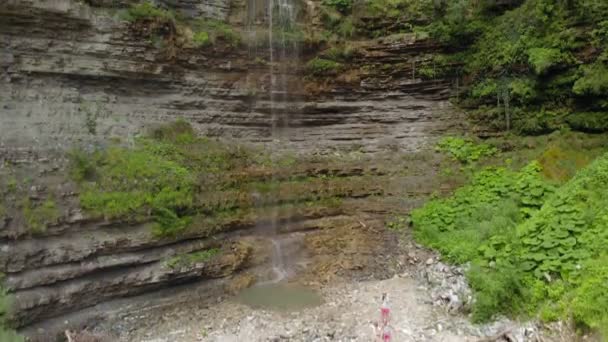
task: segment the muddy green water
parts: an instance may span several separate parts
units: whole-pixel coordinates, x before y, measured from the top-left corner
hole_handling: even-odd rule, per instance
[[[285,311],[294,311],[317,306],[323,303],[322,297],[314,290],[301,286],[285,284],[270,284],[268,285],[255,286],[242,291],[236,298],[237,301],[257,309],[261,309]]]

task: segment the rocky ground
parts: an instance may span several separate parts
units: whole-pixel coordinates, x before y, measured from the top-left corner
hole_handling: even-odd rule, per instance
[[[403,264],[402,271],[391,278],[383,280],[347,281],[331,284],[319,290],[325,302],[317,307],[291,312],[253,309],[230,298],[214,303],[193,303],[174,307],[160,314],[150,311],[142,313],[130,323],[123,323],[115,338],[123,342],[226,341],[376,341],[374,327],[379,317],[380,296],[384,292],[389,293],[392,312],[391,325],[394,341],[574,341],[563,326],[542,327],[534,322],[521,323],[503,319],[484,325],[471,324],[465,313],[471,297],[461,269],[443,264],[434,255],[415,247],[410,252],[397,257],[396,262]]]

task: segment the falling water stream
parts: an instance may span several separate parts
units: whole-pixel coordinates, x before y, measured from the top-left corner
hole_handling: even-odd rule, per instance
[[[282,250],[281,244],[279,240],[275,238],[270,238],[273,246],[272,259],[272,267],[274,274],[275,272],[276,278],[272,281],[275,283],[281,282],[282,280],[287,279],[288,275],[289,274],[285,264],[283,251]]]
[[[268,29],[270,68],[270,91],[271,135],[272,141],[270,145],[273,163],[276,163],[277,147],[284,142],[285,137],[283,133],[288,127],[288,122],[284,108],[288,100],[288,92],[287,68],[288,58],[297,59],[298,53],[296,44],[288,44],[286,37],[286,31],[294,28],[296,24],[296,7],[294,0],[268,0]],[[272,281],[277,283],[287,279],[289,272],[286,265],[285,258],[282,248],[282,241],[279,237],[278,209],[275,208],[271,225],[272,261],[272,267],[275,277]],[[276,181],[273,173],[272,182]],[[281,106],[277,108],[277,103],[281,103]]]
[[[270,133],[271,141],[269,146],[274,164],[279,153],[276,148],[287,143],[286,130],[289,126],[289,122],[286,107],[288,103],[289,89],[288,78],[290,63],[297,61],[299,54],[298,44],[288,38],[288,32],[293,31],[297,25],[297,6],[295,0],[266,0],[266,20],[268,24],[268,36],[270,75],[270,86],[269,93],[271,120]],[[285,252],[294,250],[294,239],[303,239],[296,235],[289,237],[282,236],[279,232],[280,224],[289,224],[278,219],[278,209],[275,207],[269,227],[264,227],[264,234],[268,236],[271,246],[271,258],[272,276],[267,280],[263,280],[253,287],[245,290],[238,296],[237,300],[253,307],[258,308],[285,310],[298,310],[302,308],[319,305],[323,300],[314,290],[287,282],[294,274],[292,260]],[[250,14],[256,14],[256,0],[250,0]],[[273,175],[271,182],[277,181]]]

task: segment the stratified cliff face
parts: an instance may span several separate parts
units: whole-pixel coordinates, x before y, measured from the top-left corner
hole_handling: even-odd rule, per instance
[[[248,142],[261,143],[269,141],[272,118],[269,96],[269,66],[258,61],[267,59],[267,51],[254,54],[246,47],[230,49],[217,47],[191,48],[185,47],[171,53],[134,33],[128,22],[120,21],[113,8],[91,7],[82,2],[66,0],[31,1],[12,0],[0,6],[1,65],[3,81],[0,85],[2,112],[0,145],[4,148],[66,149],[76,144],[105,141],[114,137],[129,139],[153,124],[182,119],[193,123],[198,131],[205,135],[236,138]],[[449,83],[439,80],[425,81],[415,78],[415,73],[391,74],[391,66],[399,63],[413,65],[436,47],[426,42],[403,41],[389,44],[368,44],[359,64],[388,66],[384,73],[364,75],[348,87],[327,87],[312,94],[305,91],[306,82],[300,70],[292,67],[287,78],[293,92],[286,103],[274,103],[274,111],[287,114],[289,144],[296,149],[325,149],[339,145],[351,145],[374,151],[388,147],[414,151],[451,124],[446,108]],[[226,18],[227,3],[200,1],[176,1],[177,7],[200,8],[219,19]],[[234,22],[242,23],[246,4],[235,4]],[[104,1],[92,1],[99,6]]]
[[[0,154],[4,213],[0,211],[0,271],[7,274],[5,285],[15,298],[13,323],[31,336],[45,341],[45,320],[54,319],[60,323],[63,316],[114,299],[148,292],[192,280],[224,278],[244,269],[260,267],[269,257],[256,229],[277,218],[261,212],[227,221],[214,230],[161,239],[152,233],[152,222],[132,223],[94,219],[78,208],[78,188],[69,180],[65,152],[77,147],[104,146],[115,140],[127,145],[154,125],[181,120],[188,121],[200,135],[225,138],[253,145],[268,145],[302,155],[338,149],[353,150],[379,156],[373,167],[360,167],[358,161],[303,165],[292,170],[290,177],[312,179],[299,189],[290,184],[276,199],[276,207],[288,202],[296,207],[279,216],[278,221],[290,223],[284,234],[306,234],[304,246],[318,267],[308,273],[338,274],[343,270],[359,270],[382,260],[383,235],[376,234],[387,211],[408,209],[433,190],[433,158],[387,159],[385,152],[418,152],[460,124],[447,101],[450,90],[450,80],[423,80],[416,77],[416,65],[427,60],[426,54],[440,48],[431,42],[405,38],[393,42],[369,41],[359,42],[360,53],[343,74],[321,79],[307,76],[302,63],[316,52],[303,50],[300,62],[272,74],[268,50],[217,45],[198,49],[181,43],[170,47],[150,40],[144,28],[119,19],[114,9],[128,5],[129,1],[89,0],[10,0],[0,3]],[[249,3],[218,0],[163,1],[186,15],[226,20],[244,33]],[[24,212],[31,204],[42,208],[45,197],[57,200],[59,215],[43,232],[29,233]],[[219,253],[212,261],[167,266],[174,256],[212,249]],[[346,202],[338,208],[324,205],[310,206],[308,193],[327,199],[340,198]],[[284,83],[288,95],[273,85],[277,77]],[[12,185],[9,176],[19,181]]]

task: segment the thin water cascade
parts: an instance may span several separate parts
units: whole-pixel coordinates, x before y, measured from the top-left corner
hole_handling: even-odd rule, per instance
[[[271,137],[271,157],[274,165],[278,154],[277,147],[286,143],[286,137],[284,133],[289,126],[288,116],[285,112],[289,94],[288,83],[288,73],[289,63],[298,60],[298,47],[296,42],[289,42],[286,34],[296,28],[296,6],[294,0],[269,0],[268,7],[268,23],[270,70],[270,89]],[[277,283],[287,279],[290,273],[286,265],[285,256],[281,247],[282,239],[273,237],[279,234],[278,210],[275,206],[273,210],[270,230],[272,235],[271,242],[273,246],[272,253],[272,267],[275,277],[272,282]],[[274,173],[271,181],[276,181]]]

